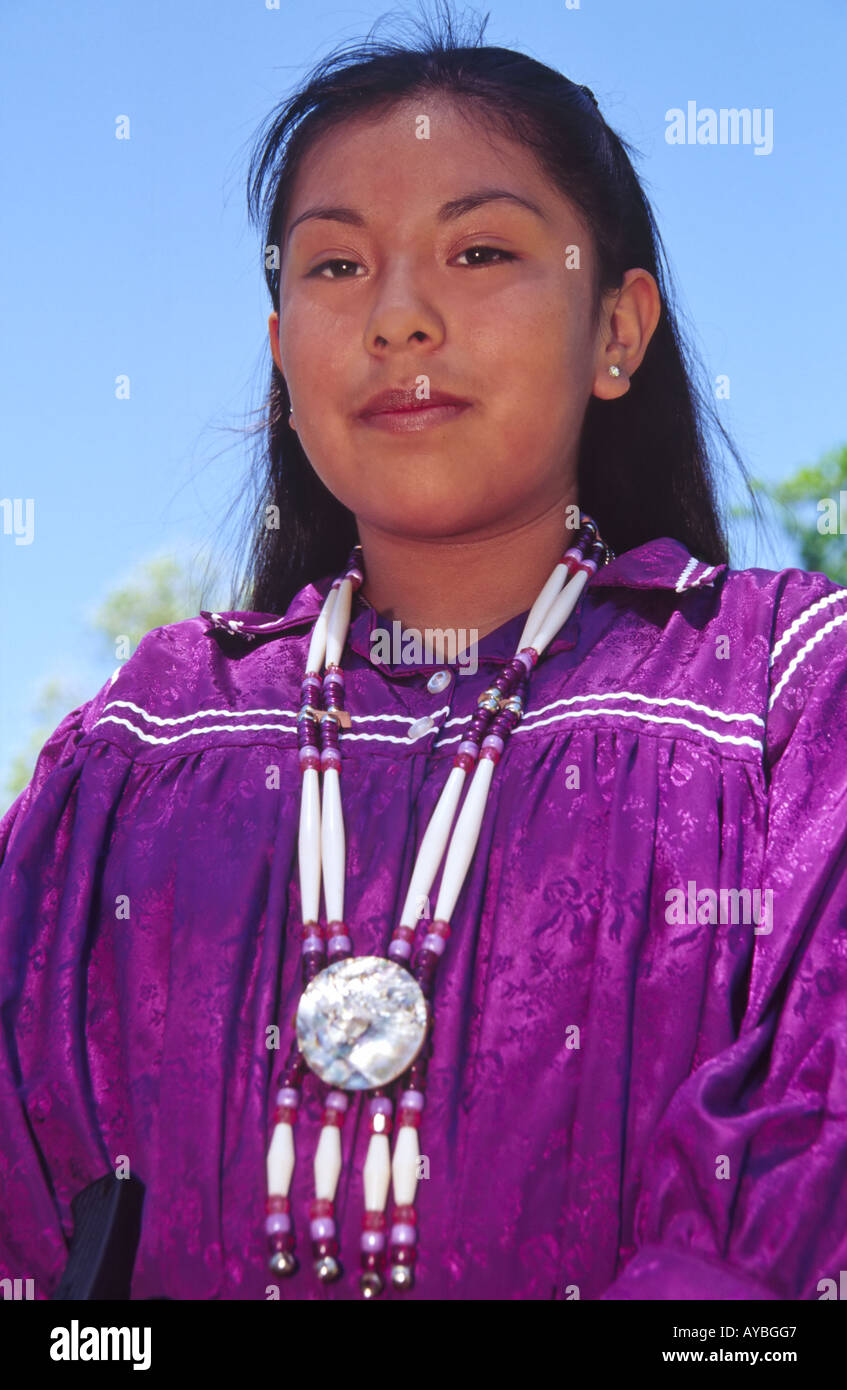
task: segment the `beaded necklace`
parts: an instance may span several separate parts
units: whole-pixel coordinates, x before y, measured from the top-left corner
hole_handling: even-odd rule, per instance
[[[354,545],[344,574],[334,579],[312,633],[302,685],[298,730],[299,763],[302,776],[298,852],[302,915],[302,991],[296,1015],[296,1037],[278,1081],[272,1138],[267,1155],[266,1233],[271,1271],[290,1278],[298,1267],[289,1193],[295,1160],[294,1130],[307,1068],[326,1085],[322,1126],[314,1160],[314,1195],[308,1210],[314,1272],[326,1284],[341,1275],[334,1203],[342,1165],[341,1131],[351,1092],[368,1090],[369,1143],[363,1172],[364,1206],[360,1248],[360,1288],[365,1298],[377,1297],[385,1287],[387,1262],[394,1289],[412,1288],[417,1250],[417,1214],[414,1206],[420,1154],[418,1137],[425,1101],[427,1063],[432,1051],[433,999],[436,972],[451,933],[450,921],[476,847],[493,774],[509,735],[524,714],[530,675],[540,656],[568,618],[591,575],[615,557],[590,517],[581,512],[577,536],[555,567],[530,610],[516,652],[482,695],[421,842],[402,913],[385,956],[355,957],[344,913],[346,843],[340,791],[340,730],[351,727],[344,705],[344,674],[340,662],[346,642],[354,591],[364,582],[362,547]],[[434,916],[414,954],[421,903],[425,902],[447,850]],[[396,1108],[390,1091],[400,1077],[393,1159],[388,1145]],[[451,829],[467,774],[473,775],[451,836]],[[322,874],[327,926],[318,921]],[[385,1215],[390,1183],[395,1201],[390,1225]]]

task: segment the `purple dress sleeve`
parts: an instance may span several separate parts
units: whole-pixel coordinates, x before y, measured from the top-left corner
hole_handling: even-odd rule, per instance
[[[0,820],[0,1113],[0,1278],[33,1279],[36,1299],[44,1299],[64,1267],[71,1230],[69,1201],[61,1202],[54,1189],[53,1175],[39,1144],[40,1093],[47,1078],[31,1075],[20,1059],[21,1043],[37,1031],[46,1030],[52,1048],[79,1050],[74,1035],[39,1015],[39,1003],[52,992],[35,987],[37,977],[57,978],[63,961],[50,957],[41,942],[50,934],[43,921],[34,921],[26,903],[42,903],[46,915],[58,913],[58,905],[73,895],[73,830],[77,776],[76,747],[99,716],[108,697],[110,680],[92,699],[66,715],[41,750],[31,779]],[[105,1173],[110,1166],[108,1155],[94,1155],[96,1173]],[[8,869],[11,845],[16,845],[17,872]],[[79,1173],[75,1191],[92,1180],[89,1173]]]
[[[602,1296],[606,1300],[713,1299],[837,1299],[840,1271],[847,1271],[847,592],[820,575],[788,570],[774,625],[766,739],[768,821],[761,873],[763,895],[772,890],[772,928],[756,935],[740,1030],[735,1043],[696,1069],[674,1094],[647,1152],[635,1217],[636,1252]]]

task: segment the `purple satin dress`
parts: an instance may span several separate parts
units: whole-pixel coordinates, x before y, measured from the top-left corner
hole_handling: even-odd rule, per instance
[[[437,976],[433,1052],[420,1139],[424,1173],[418,1185],[419,1253],[414,1290],[382,1299],[820,1299],[847,1267],[847,592],[818,572],[713,569],[667,537],[626,552],[597,574],[531,676],[527,711],[496,770],[480,836]],[[296,712],[311,629],[332,576],[300,590],[283,619],[248,612],[197,618],[153,630],[96,696],[64,719],[43,749],[31,782],[0,823],[0,1277],[34,1278],[37,1299],[49,1297],[65,1264],[74,1193],[123,1160],[147,1186],[132,1298],[357,1300],[367,1096],[353,1094],[342,1133],[344,1161],[336,1201],[344,1276],[323,1287],[311,1268],[307,1218],[323,1086],[307,1073],[291,1198],[302,1267],[287,1281],[266,1267],[265,1168],[277,1084],[301,988]],[[417,847],[482,690],[513,653],[526,616],[515,617],[479,642],[477,670],[374,661],[371,629],[390,626],[357,594],[344,662],[351,729],[341,735],[347,852],[346,911],[356,954],[383,954],[402,908]],[[429,689],[435,668],[448,671],[446,687]]]

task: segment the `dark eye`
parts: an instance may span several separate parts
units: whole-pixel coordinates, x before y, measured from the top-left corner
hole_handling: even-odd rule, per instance
[[[355,266],[361,264],[348,259],[339,258],[326,261],[308,273],[311,276],[316,276],[328,266]],[[337,276],[333,275],[327,278],[333,279]],[[354,277],[342,276],[341,278],[356,278]]]
[[[513,261],[518,258],[512,253],[498,248],[482,245],[478,245],[467,248],[459,254],[460,256],[469,255],[475,252],[483,252],[492,253],[508,261]],[[483,266],[492,262],[478,261],[469,263],[472,265]]]
[[[499,248],[482,245],[477,245],[464,250],[458,256],[465,256],[480,252],[499,257],[501,261],[475,260],[470,262],[468,268],[490,265],[518,259],[514,254]],[[335,258],[322,263],[309,272],[309,276],[319,276],[328,267],[336,267],[340,266],[355,267],[361,264],[352,260],[343,258]],[[343,275],[339,277],[332,273],[328,278],[356,278],[355,274],[351,276]]]

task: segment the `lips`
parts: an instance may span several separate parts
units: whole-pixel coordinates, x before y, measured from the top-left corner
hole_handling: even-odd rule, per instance
[[[418,398],[415,388],[408,389],[390,388],[372,396],[359,413],[362,417],[389,412],[411,412],[442,405],[469,405],[467,400],[443,391],[431,390],[429,396],[423,399]]]

